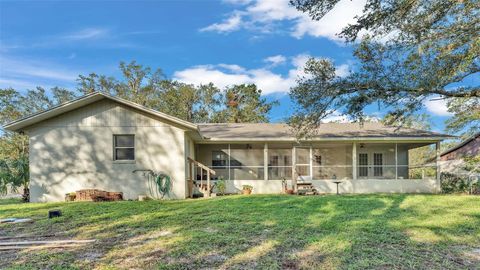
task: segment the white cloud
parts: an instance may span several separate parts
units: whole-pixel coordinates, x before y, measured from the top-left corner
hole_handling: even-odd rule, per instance
[[[221,33],[224,33],[234,31],[239,29],[242,23],[242,17],[239,13],[235,13],[221,23],[215,23],[199,30],[202,31],[213,31]]]
[[[345,77],[349,75],[350,73],[350,68],[348,64],[343,64],[336,67],[336,71],[335,72],[337,76],[341,77]]]
[[[302,13],[302,16],[298,17],[293,30],[292,35],[297,38],[300,38],[306,35],[317,37],[325,37],[330,39],[339,41],[341,40],[337,35],[343,28],[349,24],[352,24],[356,22],[355,16],[361,15],[366,1],[362,0],[355,0],[351,1],[347,0],[341,0],[336,6],[319,21],[312,20],[307,14]]]
[[[330,122],[339,123],[347,123],[351,122],[346,115],[344,115],[338,111],[336,110],[332,111],[331,111],[329,115],[320,122],[325,123],[332,123]]]
[[[270,64],[272,66],[277,66],[286,62],[286,57],[282,55],[274,55],[276,56],[271,56],[264,59],[264,62],[266,62]]]
[[[223,0],[223,2],[230,4],[240,5],[244,5],[248,4],[252,2],[252,0]]]
[[[69,69],[47,61],[38,61],[0,56],[0,61],[3,65],[0,65],[0,87],[11,87],[24,89],[25,88],[33,88],[33,86],[42,86],[46,87],[49,85],[55,85],[62,86],[74,84],[78,75],[83,73],[79,71],[69,70]]]
[[[234,64],[218,64],[219,67],[229,70],[233,72],[244,72],[245,70],[244,68],[238,65]]]
[[[75,32],[71,33],[61,36],[61,38],[74,41],[77,40],[82,40],[95,39],[105,37],[108,35],[108,30],[103,28],[88,28]]]
[[[424,102],[425,105],[427,110],[428,111],[433,114],[440,116],[450,116],[453,114],[449,112],[448,113],[447,102],[445,99],[435,98],[434,98]]]
[[[249,70],[245,69],[240,71],[222,70],[219,65],[204,65],[200,66],[196,66],[175,72],[173,76],[175,80],[177,80],[197,85],[202,84],[206,84],[211,82],[222,89],[229,85],[255,83],[263,92],[263,94],[279,93],[285,93],[294,85],[295,79],[288,76],[283,76],[264,68],[254,69]]]
[[[317,37],[323,37],[340,42],[340,38],[336,35],[347,25],[355,22],[355,16],[360,15],[367,0],[342,0],[325,16],[319,21],[314,21],[306,14],[297,10],[289,4],[289,0],[270,0],[238,1],[232,0],[226,2],[242,2],[246,7],[242,10],[236,10],[233,16],[221,23],[215,23],[200,30],[205,31],[216,31],[222,33],[238,30],[242,28],[250,30],[260,30],[264,33],[268,28],[268,31],[275,26],[275,23],[283,22],[287,23],[291,26],[289,30],[290,34],[296,38],[300,38],[306,35]]]
[[[304,75],[303,69],[306,61],[312,56],[306,54],[301,54],[291,58],[289,63],[291,67],[286,74],[276,73],[269,69],[272,65],[265,67],[252,69],[248,69],[237,65],[228,64],[206,65],[202,65],[190,67],[183,70],[174,72],[173,79],[197,85],[202,84],[207,84],[211,82],[222,89],[228,85],[254,83],[261,89],[265,95],[275,93],[285,93],[289,91],[291,87],[295,86],[298,78]]]

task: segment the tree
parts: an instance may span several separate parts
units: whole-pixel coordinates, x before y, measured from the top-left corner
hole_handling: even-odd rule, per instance
[[[6,192],[7,186],[14,189],[23,188],[24,200],[28,200],[29,190],[28,142],[28,137],[24,135],[7,131],[2,128],[0,139],[0,192]],[[52,96],[48,96],[44,88],[38,87],[35,89],[26,91],[26,93],[22,94],[11,88],[4,89],[0,89],[0,126],[29,114],[35,113],[49,108],[56,105],[70,100],[75,97],[75,93],[66,89],[55,87],[51,89]]]
[[[202,85],[196,86],[176,81],[163,81],[161,87],[159,97],[159,103],[156,109],[173,116],[195,123],[204,123],[211,122],[217,113],[218,108],[220,108],[221,104],[220,100],[221,96],[221,91],[211,83],[206,85]]]
[[[447,131],[455,133],[462,132],[462,137],[465,139],[472,135],[480,130],[480,99],[470,98],[458,98],[449,100],[448,105],[448,111],[454,114],[452,118],[447,119],[446,123]]]
[[[269,110],[277,103],[268,101],[261,97],[261,91],[254,84],[246,85],[235,85],[228,87],[222,91],[211,83],[197,86],[167,79],[159,68],[154,72],[150,69],[133,61],[127,64],[121,61],[119,68],[122,73],[122,77],[118,79],[92,73],[87,76],[79,76],[78,83],[78,90],[82,93],[86,94],[96,91],[106,93],[123,98],[182,119],[196,123],[219,122],[267,122]]]
[[[244,123],[251,123],[268,122],[268,114],[272,107],[278,104],[278,102],[269,102],[264,98],[261,97],[261,90],[254,84],[243,84],[241,85],[235,85],[226,88],[223,97],[224,109],[219,111],[217,115],[213,118],[215,122]]]
[[[450,0],[429,1],[425,0],[367,0],[363,14],[356,19],[356,23],[348,25],[338,34],[348,42],[354,42],[354,54],[358,63],[346,77],[336,77],[334,63],[325,59],[310,59],[305,66],[306,76],[298,79],[298,85],[291,90],[292,99],[298,103],[298,111],[290,122],[301,129],[302,134],[319,124],[322,119],[335,109],[349,115],[355,120],[363,121],[365,107],[375,104],[389,109],[393,122],[421,109],[425,100],[433,98],[478,100],[480,96],[480,85],[465,84],[465,78],[476,76],[480,73],[480,6],[477,0],[454,1]],[[308,13],[312,19],[319,20],[337,4],[340,0],[290,0],[298,10]]]

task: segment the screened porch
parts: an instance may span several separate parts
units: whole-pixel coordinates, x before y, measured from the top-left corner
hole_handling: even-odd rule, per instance
[[[260,181],[271,180],[290,180],[295,178],[299,181],[336,180],[414,180],[437,179],[437,164],[435,160],[439,147],[438,143],[396,142],[389,143],[381,142],[351,142],[337,143],[331,142],[327,143],[314,143],[302,145],[291,143],[252,143],[218,144],[196,144],[195,159],[216,171],[216,175],[211,179]],[[200,172],[194,172],[197,180],[204,177]]]

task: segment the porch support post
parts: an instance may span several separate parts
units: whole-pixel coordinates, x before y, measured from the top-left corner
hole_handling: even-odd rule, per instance
[[[231,167],[230,169],[231,163],[231,146],[232,145],[228,144],[228,168],[227,166],[228,172],[228,180],[232,180],[231,177]]]
[[[309,160],[310,170],[309,172],[310,176],[310,181],[313,180],[313,146],[310,146],[309,151]]]
[[[264,180],[268,180],[268,159],[269,161],[268,156],[268,143],[265,143],[264,146]]]
[[[440,180],[440,176],[441,172],[440,167],[440,142],[436,142],[436,176],[437,188],[436,192],[439,193],[441,188],[440,185],[441,185]]]
[[[296,148],[297,147],[293,146],[292,151],[292,190],[293,188],[294,192],[297,192],[297,181],[296,164]]]
[[[211,193],[210,186],[210,170],[207,170],[207,198],[211,197],[210,196],[210,191]]]
[[[194,180],[193,173],[193,163],[189,161],[188,160],[189,174],[189,180],[187,186],[188,184],[188,197],[191,198],[193,197],[193,178]]]
[[[395,143],[395,179],[398,180],[398,145],[399,144]]]
[[[353,180],[357,180],[357,143],[355,142],[353,142],[352,153],[352,176]]]

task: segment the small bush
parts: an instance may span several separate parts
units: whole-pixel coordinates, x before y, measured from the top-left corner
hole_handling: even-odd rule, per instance
[[[218,192],[222,195],[224,195],[226,191],[226,184],[225,180],[221,179],[217,181],[217,185],[216,186],[218,190]]]
[[[466,193],[470,192],[471,187],[477,188],[476,187],[477,184],[471,184],[468,178],[456,175],[457,174],[447,173],[442,173],[441,176],[441,187],[442,193]]]

